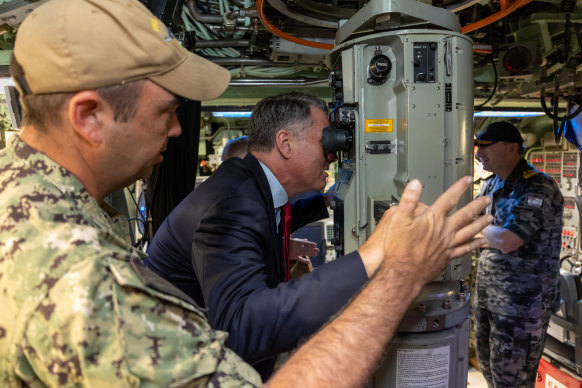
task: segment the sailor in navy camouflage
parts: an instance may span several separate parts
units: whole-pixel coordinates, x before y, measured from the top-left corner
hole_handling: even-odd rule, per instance
[[[168,138],[180,134],[179,124],[171,109],[176,109],[177,98],[150,80],[161,70],[164,74],[159,82],[168,85],[177,74],[174,66],[193,55],[174,42],[167,41],[155,18],[142,4],[132,0],[53,0],[37,8],[20,26],[11,69],[24,100],[25,124],[21,134],[12,136],[0,156],[0,387],[38,386],[85,386],[108,387],[131,386],[175,386],[256,387],[261,385],[260,375],[224,345],[227,333],[211,330],[202,311],[185,295],[144,267],[142,263],[143,254],[130,245],[127,221],[103,201],[104,191],[126,179],[145,174],[159,161],[159,154]],[[96,51],[93,34],[66,34],[68,23],[101,26],[104,54],[110,58],[112,42],[148,42],[149,46],[140,48],[161,53],[159,57],[137,54],[142,61],[150,61],[150,66],[135,70],[139,60],[115,54],[107,64],[118,71],[82,71],[83,66],[91,66]],[[199,58],[201,62],[188,66],[192,73],[199,71],[214,81],[186,82],[192,91],[182,96],[194,99],[214,98],[227,87],[229,76],[227,71]],[[113,129],[132,139],[141,134],[140,151],[124,162],[120,162],[122,151],[97,160],[95,150],[103,149],[104,133]],[[99,165],[107,160],[116,161],[118,168],[103,175],[116,182],[100,179],[97,185],[88,176],[97,176]],[[48,36],[61,36],[63,46],[45,44],[39,32],[53,28]],[[63,111],[67,104],[78,114],[83,106],[89,109],[71,125]],[[90,121],[95,125],[91,137],[72,130],[73,126],[88,129]],[[99,93],[110,96],[113,90],[123,103],[100,97]],[[133,81],[118,87],[131,70]],[[102,7],[125,21],[117,23]],[[215,92],[199,91],[205,84]],[[51,52],[65,46],[67,53]],[[51,76],[37,76],[44,71],[52,72]],[[103,61],[96,61],[95,66],[104,66]],[[56,103],[54,111],[46,107]],[[71,160],[82,153],[85,157]],[[78,66],[77,72],[68,65]]]
[[[484,182],[477,196],[488,196],[494,201],[486,211],[494,216],[493,224],[481,232],[488,240],[490,247],[482,249],[478,265],[475,306],[475,330],[477,356],[479,364],[490,387],[533,387],[545,339],[545,335],[551,313],[559,307],[559,258],[561,242],[562,216],[564,200],[554,179],[534,168],[522,158],[522,140],[517,129],[508,123],[501,122],[490,125],[475,141],[478,146],[477,156],[482,160],[485,169],[497,174]]]
[[[223,345],[227,334],[210,330],[203,312],[196,308],[188,297],[155,276],[141,264],[142,254],[128,243],[127,222],[105,203],[102,208],[71,173],[25,143],[14,135],[0,154],[0,303],[0,386],[41,385],[53,386],[92,385],[99,386],[135,386],[148,382],[161,386],[181,386],[213,384],[221,387],[260,386],[261,382],[257,373]]]

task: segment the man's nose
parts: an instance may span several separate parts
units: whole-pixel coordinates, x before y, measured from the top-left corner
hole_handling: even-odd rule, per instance
[[[170,127],[168,133],[168,137],[176,137],[180,135],[182,131],[179,121],[176,115],[174,115],[174,116],[171,123],[170,122]]]

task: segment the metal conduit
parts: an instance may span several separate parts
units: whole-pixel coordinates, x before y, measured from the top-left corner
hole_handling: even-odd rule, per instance
[[[256,29],[252,26],[243,26],[237,25],[235,26],[234,27],[234,31],[253,31]],[[222,23],[221,25],[213,24],[205,24],[205,27],[210,30],[216,30],[221,31],[222,29]]]
[[[204,23],[209,23],[222,24],[223,20],[222,16],[218,15],[205,15],[200,13],[197,9],[195,4],[195,0],[187,0],[186,4],[189,11],[193,18],[198,21]]]
[[[232,79],[229,84],[229,86],[291,86],[295,87],[304,86],[311,86],[326,83],[327,79],[312,80],[304,79],[256,79],[242,78],[240,79]]]
[[[248,66],[257,65],[267,65],[272,66],[277,65],[265,59],[238,58],[222,58],[210,57],[206,59],[216,64],[223,66],[227,66],[232,65],[236,66],[243,65],[250,65]],[[287,64],[280,64],[283,65],[289,65]]]
[[[250,40],[242,40],[231,39],[229,40],[197,40],[195,47],[198,48],[221,48],[242,47],[249,47],[250,43]]]
[[[195,4],[195,0],[187,0],[186,4],[189,11],[193,18],[197,21],[203,23],[220,24],[221,26],[225,18],[221,15],[209,15],[200,13],[197,9]],[[244,24],[244,17],[238,17],[237,16],[246,16],[253,17],[254,14],[256,18],[256,10],[252,9],[239,9],[241,10],[232,11],[225,15],[226,18],[231,19],[236,18],[237,23]]]

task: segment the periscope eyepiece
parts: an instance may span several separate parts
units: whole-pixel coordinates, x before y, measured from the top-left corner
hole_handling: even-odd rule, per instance
[[[322,138],[322,144],[323,148],[326,153],[335,154],[340,151],[345,152],[349,151],[352,146],[353,140],[353,135],[351,131],[346,129],[338,129],[333,126],[328,126],[323,129]]]

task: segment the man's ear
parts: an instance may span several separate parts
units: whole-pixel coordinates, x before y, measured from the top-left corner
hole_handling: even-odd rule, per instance
[[[94,91],[88,90],[74,94],[70,101],[68,107],[68,118],[71,125],[79,137],[93,146],[102,143],[104,134],[103,131],[103,125],[108,116],[112,113],[109,105]]]
[[[275,142],[275,146],[283,158],[288,159],[291,157],[292,153],[293,143],[292,145],[293,136],[289,130],[285,129],[281,129],[276,133]]]

